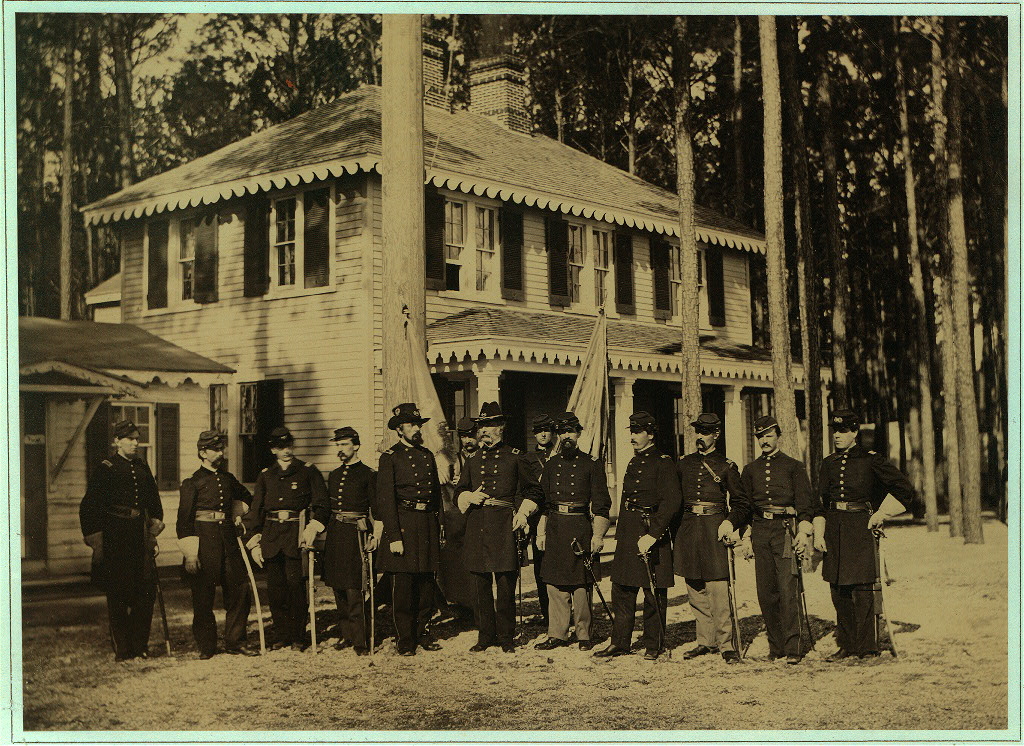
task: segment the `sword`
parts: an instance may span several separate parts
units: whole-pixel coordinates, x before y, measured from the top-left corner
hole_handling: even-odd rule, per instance
[[[890,620],[885,612],[881,568],[882,564],[881,557],[881,540],[885,535],[881,529],[872,530],[874,542],[874,554],[876,577],[873,587],[875,604],[875,613],[876,639],[880,642],[881,637],[880,632],[879,620],[883,618],[889,639],[892,654],[894,658],[899,657]]]
[[[658,596],[653,574],[651,567],[648,553],[641,553],[640,556],[645,567],[649,581],[649,584],[657,614],[659,629],[659,655],[664,651],[667,658],[671,659],[671,651],[664,650],[665,626],[662,618],[660,602]]]
[[[266,648],[264,624],[257,586],[253,570],[247,552],[240,536],[236,535],[236,539],[249,579],[251,588],[256,606],[261,656],[266,654]]]
[[[367,615],[367,607],[368,595],[371,606],[369,615],[371,624],[370,645],[370,654],[373,655],[373,633],[375,609],[373,603],[373,592],[372,555],[366,548],[366,534],[365,530],[357,528],[357,541],[362,562],[363,586],[361,596],[364,622]]]
[[[373,566],[373,552],[367,552],[367,560],[369,568],[369,590],[371,610],[370,619],[370,656],[373,657],[375,645],[375,616],[376,612],[375,595],[375,574]]]
[[[736,595],[735,566],[735,561],[734,550],[732,546],[728,546],[729,593],[730,611],[732,619],[732,629],[734,641],[734,649],[742,659],[745,651],[742,647],[741,642],[741,632],[739,622]]]
[[[151,551],[149,554],[149,558],[154,578],[156,595],[161,618],[166,649],[168,656],[172,656],[167,618],[165,604],[159,577],[155,554]],[[154,551],[156,547],[156,537],[152,535],[149,526],[149,518],[148,511],[144,512],[145,536],[148,538],[152,537]]]
[[[809,641],[810,649],[815,649],[815,640],[810,625],[803,579],[802,559],[793,547],[798,583],[798,588],[800,603],[798,610],[798,615],[802,617],[802,621],[799,625],[799,638],[798,642],[800,654],[804,654],[802,640],[805,626]],[[792,540],[795,541],[796,537],[795,523],[795,519],[791,519],[785,523]]]
[[[593,559],[591,555],[583,550],[575,536],[571,541],[570,545],[572,550],[575,555],[581,557],[583,563],[590,575],[592,579],[604,609],[610,621],[614,624],[614,617],[599,586],[599,582],[593,567]]]
[[[522,608],[522,567],[527,563],[526,548],[528,541],[525,531],[516,531],[515,536],[517,547],[517,606],[520,634],[525,635],[525,627]]]
[[[307,550],[308,562],[308,583],[309,605],[310,628],[311,638],[311,648],[314,655],[317,651],[315,604],[315,588],[314,565],[314,550],[311,548]]]

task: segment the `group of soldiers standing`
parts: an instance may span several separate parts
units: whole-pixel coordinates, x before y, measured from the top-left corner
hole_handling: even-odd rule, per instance
[[[224,652],[257,655],[246,643],[246,626],[255,587],[249,559],[265,568],[274,635],[270,647],[308,647],[304,552],[321,547],[321,580],[333,589],[340,618],[337,650],[351,646],[359,656],[373,652],[375,603],[366,601],[380,570],[389,577],[397,654],[405,656],[441,649],[429,630],[440,582],[448,601],[471,607],[478,632],[473,654],[494,647],[510,653],[516,650],[516,587],[529,543],[546,634],[534,647],[547,650],[569,645],[571,626],[580,650],[593,649],[591,606],[612,506],[603,462],[578,449],[582,425],[572,412],[534,419],[535,450],[524,453],[504,442],[505,418],[497,402],[484,402],[478,416],[457,423],[461,449],[452,474],[439,475],[434,454],[423,445],[423,418],[413,402],[394,407],[388,425],[399,441],[381,454],[377,472],[359,460],[360,437],[352,427],[337,428],[332,437],[340,462],[325,482],[319,470],[294,456],[292,433],[280,426],[269,436],[274,462],[259,474],[252,494],[224,468],[225,435],[203,432],[196,443],[200,467],[182,482],[176,529],[193,603],[193,633],[202,659],[218,652],[213,608],[216,585],[222,586],[226,614]],[[874,531],[911,503],[914,490],[906,477],[883,457],[856,444],[859,422],[851,410],[838,410],[830,419],[836,451],[822,462],[818,494],[812,492],[803,463],[779,450],[781,428],[773,416],[756,419],[753,433],[761,454],[741,471],[717,446],[722,424],[717,414],[703,413],[693,422],[697,450],[676,460],[656,449],[656,418],[640,411],[628,418],[633,455],[623,476],[611,571],[612,591],[612,633],[610,643],[593,654],[604,660],[630,653],[638,593],[644,591],[642,644],[646,660],[655,660],[666,651],[667,591],[681,576],[696,622],[696,645],[682,654],[685,660],[716,652],[729,664],[741,659],[735,599],[731,594],[732,548],[749,529],[759,598],[771,658],[798,664],[812,642],[801,621],[802,565],[815,552],[824,552],[823,577],[830,584],[837,617],[837,659],[879,655],[873,588],[876,581]],[[156,536],[163,528],[163,512],[153,476],[144,461],[135,458],[139,431],[124,421],[114,427],[115,452],[92,477],[80,511],[85,542],[93,548],[94,575],[105,584],[115,659],[146,656],[154,599]]]

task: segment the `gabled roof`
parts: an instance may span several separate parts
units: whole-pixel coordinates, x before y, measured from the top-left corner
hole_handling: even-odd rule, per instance
[[[105,280],[85,293],[85,300],[88,305],[107,303],[121,302],[121,273],[118,272]]]
[[[548,137],[518,134],[485,117],[462,111],[452,113],[427,105],[424,110],[424,155],[427,180],[437,186],[486,196],[671,235],[678,234],[676,195]],[[137,183],[82,209],[91,223],[145,216],[169,210],[214,203],[223,199],[365,171],[381,171],[380,87],[367,85],[341,96],[333,102],[245,138],[191,162]],[[696,217],[698,240],[763,252],[764,236],[730,217],[698,206]]]
[[[40,364],[51,362],[97,371],[139,371],[154,372],[231,374],[233,369],[173,344],[134,325],[83,321],[65,321],[34,317],[21,317],[19,321],[19,367],[24,371],[41,372]]]

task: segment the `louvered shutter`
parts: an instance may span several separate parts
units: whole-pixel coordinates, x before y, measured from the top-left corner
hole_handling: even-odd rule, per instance
[[[430,290],[444,290],[446,286],[445,278],[444,233],[445,228],[444,197],[428,187],[425,191],[425,243],[426,261],[425,266],[426,288]]]
[[[547,216],[545,224],[545,238],[548,257],[549,279],[549,301],[552,305],[565,306],[570,305],[569,284],[568,253],[568,223],[556,216]]]
[[[619,232],[615,234],[615,253],[614,257],[615,267],[616,307],[617,312],[621,314],[635,315],[633,251],[632,234]]]
[[[270,284],[269,269],[269,228],[270,200],[263,196],[252,196],[247,199],[244,218],[244,241],[243,250],[244,296],[249,297],[261,296],[267,293]]]
[[[655,319],[671,319],[670,247],[666,241],[651,236],[650,241],[650,259],[653,279],[654,315]]]
[[[195,273],[193,297],[196,303],[204,304],[216,302],[218,298],[218,218],[216,211],[200,217],[196,225]]]
[[[179,464],[179,426],[180,420],[179,405],[175,403],[157,403],[156,408],[156,479],[159,490],[170,490],[177,489],[180,483]]]
[[[330,191],[328,187],[305,193],[303,197],[304,207],[304,260],[304,287],[309,288],[326,287],[329,283],[329,256],[330,246],[329,225]]]
[[[85,437],[86,445],[86,454],[87,474],[92,475],[102,461],[111,455],[112,447],[110,416],[110,406],[108,401],[104,401],[98,408],[86,429]]]
[[[707,273],[707,284],[709,319],[711,326],[725,326],[725,309],[723,263],[721,247],[714,245],[706,245],[704,249],[705,260]]]
[[[151,309],[168,307],[168,220],[157,220],[148,222],[146,228],[148,235],[148,252],[147,307]]]
[[[523,270],[524,247],[523,226],[523,211],[510,203],[504,203],[499,213],[500,227],[500,242],[502,277],[502,297],[511,300],[525,301]]]

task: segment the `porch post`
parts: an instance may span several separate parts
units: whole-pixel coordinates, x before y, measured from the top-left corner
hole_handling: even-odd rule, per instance
[[[633,412],[633,385],[637,376],[629,375],[612,379],[614,403],[614,415],[613,430],[611,434],[614,450],[614,468],[613,481],[609,484],[612,500],[612,516],[618,515],[622,478],[633,453],[629,438],[629,417]]]
[[[725,415],[724,430],[729,451],[728,455],[741,470],[745,463],[744,432],[743,411],[741,395],[742,387],[737,383],[736,385],[723,386],[725,402]]]
[[[822,429],[822,451],[823,457],[832,453],[832,447],[829,426],[829,413],[828,388],[824,382],[821,387],[821,405],[822,409],[821,413],[823,426]]]
[[[494,367],[488,366],[475,369],[476,383],[476,400],[472,412],[476,414],[484,402],[491,401],[500,402],[500,384],[501,370]]]

